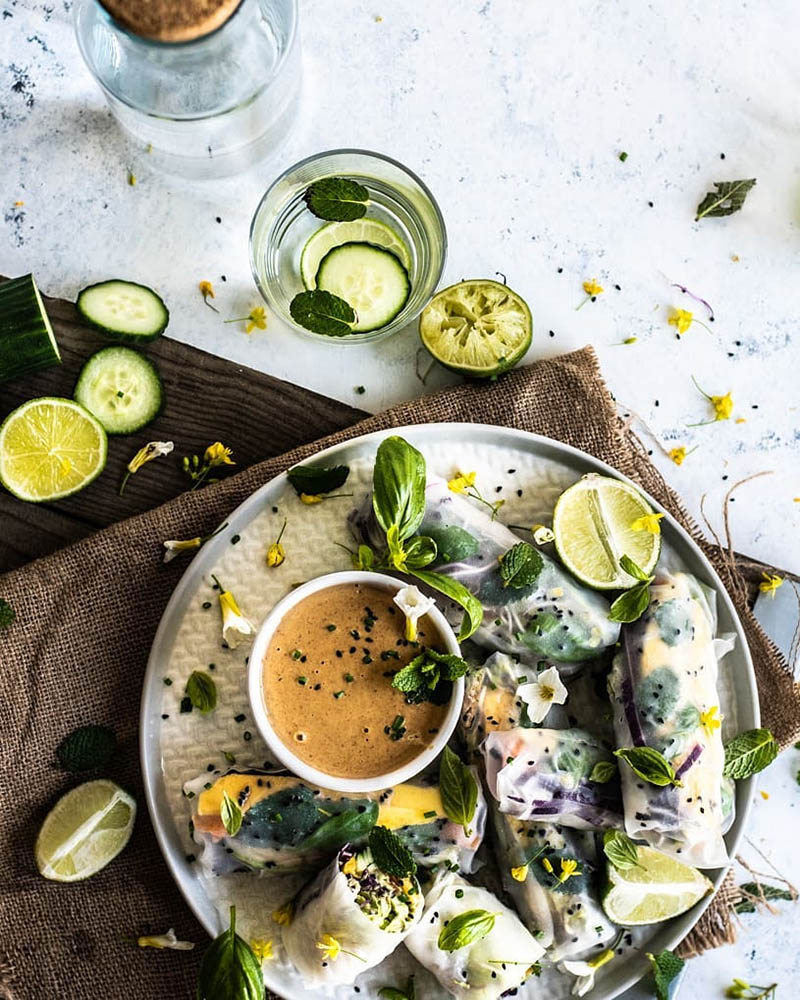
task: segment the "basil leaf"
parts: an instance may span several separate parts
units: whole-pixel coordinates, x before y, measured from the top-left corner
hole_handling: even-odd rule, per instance
[[[764,883],[747,882],[742,884],[738,887],[741,892],[756,898],[755,900],[745,896],[734,904],[734,909],[737,914],[755,912],[757,908],[756,901],[763,899],[769,901],[793,901],[797,898],[790,890]]]
[[[639,866],[637,845],[630,839],[624,831],[618,830],[608,830],[604,833],[603,842],[604,852],[609,862],[620,871],[625,871]]]
[[[200,964],[198,975],[197,1000],[264,1000],[265,988],[260,965],[248,943],[235,933],[235,906],[230,907],[230,927],[216,938],[206,950]]]
[[[650,591],[649,582],[643,582],[636,585],[629,590],[625,591],[611,604],[608,619],[615,622],[629,623],[637,621],[648,608],[650,603]]]
[[[382,1000],[416,1000],[416,993],[414,980],[414,976],[410,975],[405,990],[387,986],[383,987],[378,990],[378,997]]]
[[[364,544],[359,544],[357,552],[353,558],[353,564],[355,569],[371,571],[374,565],[374,552],[370,547]]]
[[[682,784],[676,776],[672,766],[659,751],[647,746],[624,748],[614,751],[614,755],[624,760],[639,777],[651,784],[658,786],[674,785],[681,786]]]
[[[395,834],[387,828],[382,826],[374,826],[369,835],[369,845],[374,863],[387,874],[399,877],[405,877],[413,875],[417,871],[417,866],[410,852]]]
[[[707,193],[697,208],[695,222],[705,217],[720,217],[727,216],[739,211],[743,206],[748,193],[756,183],[756,178],[750,179],[719,182],[714,182],[715,191]]]
[[[723,771],[724,776],[736,779],[743,779],[761,771],[773,762],[779,751],[778,745],[773,735],[769,730],[761,728],[740,733],[725,745],[725,759]]]
[[[290,316],[300,326],[319,334],[336,337],[346,336],[352,333],[352,327],[356,320],[356,314],[350,305],[343,299],[325,290],[316,289],[299,293],[290,302]]]
[[[11,626],[16,618],[16,614],[13,607],[4,599],[0,598],[0,628],[7,628]]]
[[[473,909],[460,914],[452,919],[440,932],[437,942],[439,949],[450,952],[458,950],[483,939],[491,932],[494,926],[496,915],[484,909]]]
[[[356,842],[365,838],[378,820],[379,808],[377,801],[370,801],[362,813],[356,808],[351,808],[329,818],[300,843],[301,849],[333,850],[348,842]]]
[[[462,826],[467,837],[472,833],[468,828],[473,819],[477,803],[478,789],[473,773],[450,748],[446,746],[440,762],[439,780],[442,803],[445,813],[450,821]]]
[[[287,472],[287,477],[298,495],[305,494],[314,496],[332,492],[341,487],[346,481],[349,475],[349,466],[341,465],[330,468],[321,468],[309,466],[296,466]]]
[[[682,973],[685,962],[671,951],[665,950],[657,954],[647,953],[647,957],[650,962],[655,983],[655,995],[658,1000],[670,1000],[673,994],[671,988],[672,982]]]
[[[422,582],[453,600],[463,608],[465,613],[457,638],[461,641],[470,637],[481,626],[483,619],[483,607],[481,603],[464,585],[450,577],[432,571],[416,569],[411,569],[410,573]]]
[[[305,193],[304,199],[308,208],[316,217],[330,221],[352,221],[363,217],[366,213],[369,202],[369,193],[366,187],[356,181],[341,177],[325,177],[311,184]]]
[[[198,709],[203,714],[208,714],[216,707],[217,695],[215,683],[208,673],[195,670],[190,676],[186,684],[185,692],[193,707]]]
[[[238,833],[241,828],[242,822],[242,810],[238,804],[225,789],[220,809],[220,817],[224,827],[229,836],[234,837]]]
[[[114,754],[117,744],[114,732],[105,726],[86,725],[76,729],[63,739],[56,750],[57,759],[65,770],[76,773],[105,766]]]
[[[543,567],[543,560],[539,552],[526,542],[519,542],[504,554],[500,562],[500,574],[504,587],[510,587],[514,589],[520,589],[534,585]]]
[[[417,531],[425,512],[426,467],[424,458],[420,452],[399,436],[390,436],[382,441],[377,452],[373,475],[373,507],[378,522],[387,535],[387,543],[392,547],[388,534],[392,526],[397,529],[397,543],[402,543]]]
[[[432,538],[421,536],[416,536],[411,538],[405,548],[405,564],[407,568],[412,569],[421,568],[433,562],[437,556],[437,547]]]
[[[648,575],[631,559],[627,555],[623,554],[619,561],[621,569],[630,576],[639,581],[648,583],[652,581],[653,577]]]
[[[589,776],[589,781],[602,784],[609,782],[617,775],[618,770],[616,765],[610,761],[601,760],[596,762]]]

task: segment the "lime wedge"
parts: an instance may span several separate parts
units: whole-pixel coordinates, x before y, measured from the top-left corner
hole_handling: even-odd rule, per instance
[[[638,865],[622,872],[608,863],[608,881],[603,898],[603,907],[608,917],[617,924],[629,926],[657,923],[682,914],[713,890],[713,884],[699,871],[652,848],[638,846]]]
[[[135,800],[110,780],[97,780],[80,785],[64,795],[55,805],[45,819],[36,842],[35,853],[38,869],[45,878],[63,882],[79,881],[96,873],[116,857],[126,845],[131,835],[136,813]]]
[[[36,502],[54,500],[77,492],[93,481],[106,465],[107,439],[103,427],[90,413],[73,400],[51,397],[43,397],[28,401],[10,413],[0,427],[0,483],[19,499]]]
[[[643,530],[633,530],[632,525],[637,519],[653,512],[649,504],[635,488],[621,481],[589,473],[561,495],[555,505],[553,519],[556,549],[562,562],[571,573],[588,586],[598,589],[619,589],[632,587],[637,581],[620,567],[619,560],[625,554],[647,574],[651,574],[661,554],[661,534]]]
[[[303,248],[300,261],[301,278],[305,287],[310,290],[316,288],[316,278],[320,263],[330,250],[349,242],[365,242],[389,251],[395,255],[407,271],[411,270],[411,257],[407,246],[399,234],[390,226],[377,219],[365,217],[354,221],[330,222],[313,233]]]
[[[473,377],[493,377],[511,369],[520,361],[530,345],[532,336],[532,319],[530,309],[522,298],[505,285],[488,279],[463,281],[439,292],[421,313],[419,329],[423,344],[435,359],[451,370]]]

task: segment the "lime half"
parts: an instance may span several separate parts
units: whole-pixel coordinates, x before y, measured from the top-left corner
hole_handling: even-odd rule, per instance
[[[101,424],[85,409],[73,400],[51,397],[43,397],[28,401],[10,413],[0,427],[0,483],[21,500],[38,502],[58,499],[79,491],[91,482],[105,468],[107,452],[107,436]]]
[[[643,530],[633,530],[632,525],[640,518],[653,512],[649,504],[635,488],[621,481],[595,474],[585,476],[561,495],[554,508],[553,527],[556,548],[561,561],[571,573],[588,586],[598,589],[619,589],[632,587],[637,581],[620,568],[619,560],[625,554],[647,574],[652,573],[661,552],[661,534]]]
[[[651,848],[638,846],[638,866],[620,872],[612,864],[608,864],[608,882],[603,899],[603,907],[608,917],[617,924],[629,926],[657,923],[682,914],[713,890],[713,884],[699,871]]]
[[[435,359],[451,370],[473,377],[492,377],[509,370],[519,362],[530,346],[532,335],[532,319],[530,309],[522,298],[505,285],[494,280],[465,280],[439,292],[421,313],[419,329],[423,344]]]
[[[303,248],[300,261],[301,278],[305,287],[310,290],[316,288],[316,278],[320,263],[330,250],[349,242],[365,242],[394,253],[407,272],[411,270],[411,257],[407,246],[401,237],[393,228],[379,220],[365,217],[354,221],[330,222],[313,233]]]
[[[36,842],[35,853],[38,869],[45,878],[63,882],[73,882],[87,878],[103,868],[121,852],[130,838],[136,814],[136,803],[130,796],[110,780],[96,780],[78,786],[63,796],[56,804],[45,819]]]

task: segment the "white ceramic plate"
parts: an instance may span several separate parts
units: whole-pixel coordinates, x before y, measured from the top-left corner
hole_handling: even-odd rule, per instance
[[[353,500],[332,500],[310,507],[300,504],[283,474],[263,486],[229,515],[227,528],[208,542],[192,560],[165,609],[149,658],[141,702],[141,756],[150,815],[164,856],[192,911],[213,936],[226,926],[229,903],[237,904],[237,929],[246,937],[278,938],[270,913],[299,887],[290,877],[271,879],[242,874],[208,879],[186,857],[199,851],[189,835],[190,804],[182,795],[183,782],[203,772],[228,769],[224,751],[235,754],[237,768],[260,767],[270,756],[251,719],[246,690],[247,645],[232,651],[222,648],[216,592],[211,589],[210,573],[215,573],[256,625],[291,585],[332,570],[349,568],[349,558],[334,542],[350,543],[345,522],[348,511],[369,490],[374,452],[387,432],[380,432],[339,444],[314,456],[325,465],[348,464],[352,470],[345,489],[355,493]],[[457,471],[477,470],[479,486],[489,498],[506,497],[501,519],[512,524],[548,520],[555,500],[562,490],[588,471],[625,478],[595,458],[552,440],[521,431],[478,424],[441,423],[395,429],[425,454],[429,471],[450,477]],[[737,712],[728,711],[727,727],[746,730],[760,725],[755,677],[744,635],[729,597],[706,557],[668,513],[662,522],[665,547],[674,563],[714,587],[718,595],[719,632],[736,633],[736,648],[723,661],[720,678],[729,688]],[[626,958],[603,967],[592,1000],[613,1000],[638,981],[649,968],[644,952],[675,947],[698,919],[710,898],[680,918],[639,932]],[[219,695],[218,707],[211,715],[179,714],[179,704],[187,677],[195,669],[209,670],[211,663]],[[372,973],[359,976],[360,998],[373,1000],[380,985],[397,984],[414,963],[402,947]],[[305,990],[294,972],[277,961],[264,964],[266,986],[290,1000],[311,1000],[325,994]],[[737,782],[735,821],[725,840],[733,857],[746,825],[754,788],[754,779]],[[534,979],[518,993],[520,1000],[568,997],[571,980],[555,976],[550,984]],[[288,522],[283,540],[288,558],[279,569],[267,569],[263,555],[286,517]],[[448,996],[417,966],[418,995],[433,1000]],[[355,995],[349,986],[329,995],[338,999]],[[706,872],[718,887],[725,872]]]

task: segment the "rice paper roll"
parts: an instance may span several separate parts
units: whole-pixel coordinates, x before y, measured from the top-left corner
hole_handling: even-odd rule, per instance
[[[546,950],[550,961],[557,962],[566,959],[580,959],[594,955],[598,947],[608,944],[616,935],[618,929],[606,916],[600,904],[604,869],[601,835],[590,831],[581,831],[562,826],[516,819],[492,807],[492,814],[495,836],[495,851],[504,886],[524,923]],[[565,878],[561,861],[577,861],[577,867],[574,873]]]
[[[451,491],[445,480],[429,476],[426,487],[426,509],[419,533],[433,538],[438,548],[437,560],[429,567],[460,582],[482,601],[484,609],[483,623],[470,638],[485,648],[513,654],[530,663],[542,657],[560,664],[577,664],[595,657],[617,642],[620,624],[608,620],[609,604],[601,595],[582,586],[555,561],[541,551],[542,568],[535,583],[522,589],[505,587],[499,572],[499,559],[521,541],[509,528],[463,497]],[[359,539],[380,547],[385,542],[376,530],[370,495],[362,508],[351,515],[351,527]],[[463,612],[458,605],[448,603],[444,610],[452,625],[459,625]]]
[[[517,915],[486,889],[472,885],[452,872],[441,872],[426,895],[425,910],[421,920],[405,940],[406,947],[419,962],[434,975],[441,985],[452,995],[467,1000],[493,1000],[523,984],[544,952],[542,946],[525,927]],[[494,914],[494,923],[487,935],[452,951],[439,947],[439,938],[443,930],[462,914],[478,910]]]
[[[425,902],[416,877],[402,878],[385,873],[374,864],[369,848],[360,850],[345,844],[336,856],[295,898],[289,922],[282,927],[282,940],[286,954],[308,987],[352,984],[358,975],[378,964],[398,947],[421,917]]]
[[[618,776],[611,750],[583,729],[529,729],[517,728],[490,733],[483,745],[487,786],[502,812],[517,818],[559,824],[577,829],[603,830],[622,826],[622,806]]]
[[[445,814],[437,781],[422,777],[386,790],[364,795],[324,790],[291,775],[279,776],[257,771],[243,772],[232,771],[216,777],[205,772],[185,785],[183,794],[193,802],[192,836],[202,850],[199,860],[205,875],[221,875],[240,870],[256,871],[265,875],[312,870],[323,866],[344,842],[366,837],[374,823],[391,828],[412,853],[418,864],[430,866],[445,862],[456,864],[464,871],[472,871],[486,826],[486,806],[477,771],[473,769],[479,791],[475,813],[467,836],[462,826],[452,823]],[[234,836],[228,834],[219,815],[225,791],[242,808],[242,825]]]
[[[653,747],[667,758],[682,783],[681,787],[652,785],[642,780],[626,764],[621,764],[626,833],[697,868],[717,868],[729,862],[722,834],[732,820],[733,802],[729,784],[723,781],[724,749],[719,725],[718,656],[731,647],[729,641],[715,640],[716,616],[707,591],[693,576],[685,573],[660,573],[652,585],[650,607],[639,620],[623,628],[620,650],[615,657],[609,680],[617,745],[621,747]]]

